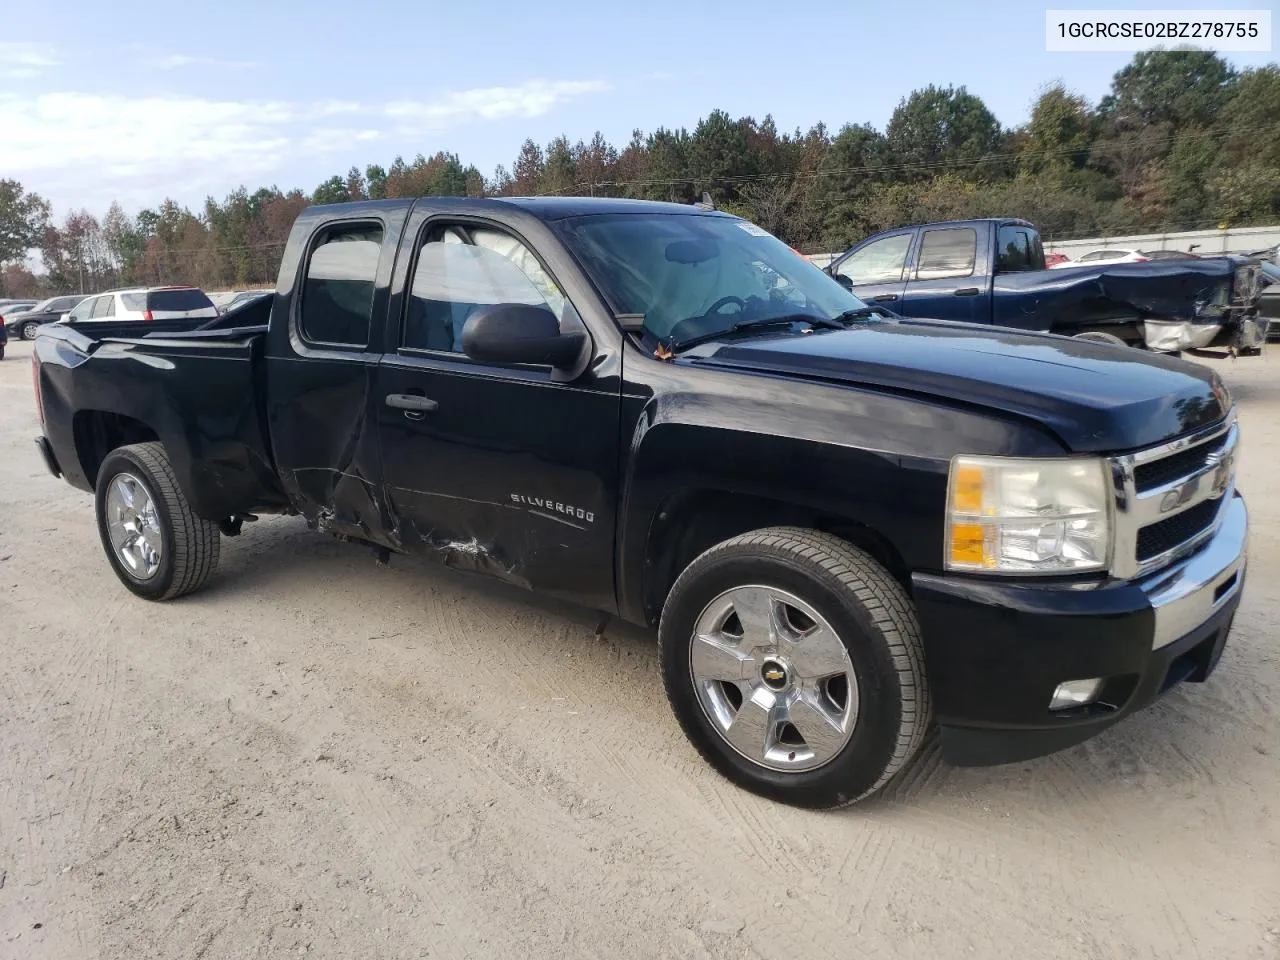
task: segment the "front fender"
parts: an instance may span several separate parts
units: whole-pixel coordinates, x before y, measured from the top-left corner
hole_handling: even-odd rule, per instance
[[[698,392],[658,393],[638,411],[631,434],[620,509],[618,583],[620,613],[633,622],[652,621],[653,611],[645,611],[645,580],[651,557],[650,533],[666,505],[687,494],[709,491],[773,502],[788,523],[797,514],[818,516],[865,528],[889,545],[908,570],[936,570],[942,551],[944,502],[950,457],[959,453],[1060,453],[1062,449],[1033,428],[981,411],[966,410],[918,398],[810,382],[703,370],[697,380]]]

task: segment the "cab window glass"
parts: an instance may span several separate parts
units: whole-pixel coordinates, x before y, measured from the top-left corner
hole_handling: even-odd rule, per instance
[[[541,307],[554,315],[561,329],[585,329],[572,305],[532,252],[518,239],[500,230],[481,227],[446,227],[433,229],[419,249],[406,310],[402,346],[411,349],[462,354],[461,333],[468,318],[480,307],[507,303]]]
[[[909,232],[877,240],[858,250],[842,262],[836,269],[836,273],[848,277],[853,285],[890,282],[900,280],[912,237]]]
[[[976,230],[972,228],[951,228],[938,230],[926,230],[923,235],[916,276],[918,280],[928,280],[970,276],[973,272],[976,260]]]
[[[379,224],[357,224],[327,228],[310,255],[303,288],[300,315],[301,331],[306,339],[314,342],[347,346],[364,346],[368,343],[372,317],[374,291],[383,232]]]

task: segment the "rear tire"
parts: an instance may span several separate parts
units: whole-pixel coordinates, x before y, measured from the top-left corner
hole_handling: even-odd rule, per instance
[[[867,553],[834,536],[807,529],[780,527],[751,532],[723,542],[700,555],[679,575],[664,605],[659,631],[665,687],[672,707],[689,740],[718,772],[742,788],[781,802],[809,808],[828,808],[851,804],[878,791],[918,752],[927,731],[932,712],[918,620],[904,588]],[[757,643],[763,622],[774,646]],[[835,694],[825,677],[838,679]]]
[[[164,447],[155,441],[116,448],[104,460],[96,482],[96,512],[101,542],[115,574],[130,591],[145,599],[157,601],[170,600],[201,588],[216,568],[221,548],[218,525],[195,515],[180,488]]]

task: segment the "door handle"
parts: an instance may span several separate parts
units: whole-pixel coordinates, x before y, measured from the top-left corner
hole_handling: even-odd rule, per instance
[[[388,394],[385,398],[385,405],[391,408],[403,410],[408,419],[422,419],[426,413],[438,410],[438,403],[424,396],[413,394]]]
[[[889,302],[898,300],[899,298],[897,294],[883,294],[871,298],[876,302]]]
[[[953,291],[954,295],[959,296],[977,296],[980,290],[976,287],[971,287],[969,288],[963,288]]]

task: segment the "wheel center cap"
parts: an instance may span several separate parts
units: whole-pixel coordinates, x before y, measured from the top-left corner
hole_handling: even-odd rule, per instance
[[[764,684],[771,689],[776,691],[784,689],[789,684],[789,674],[784,664],[774,659],[767,659],[761,667],[761,678]]]

